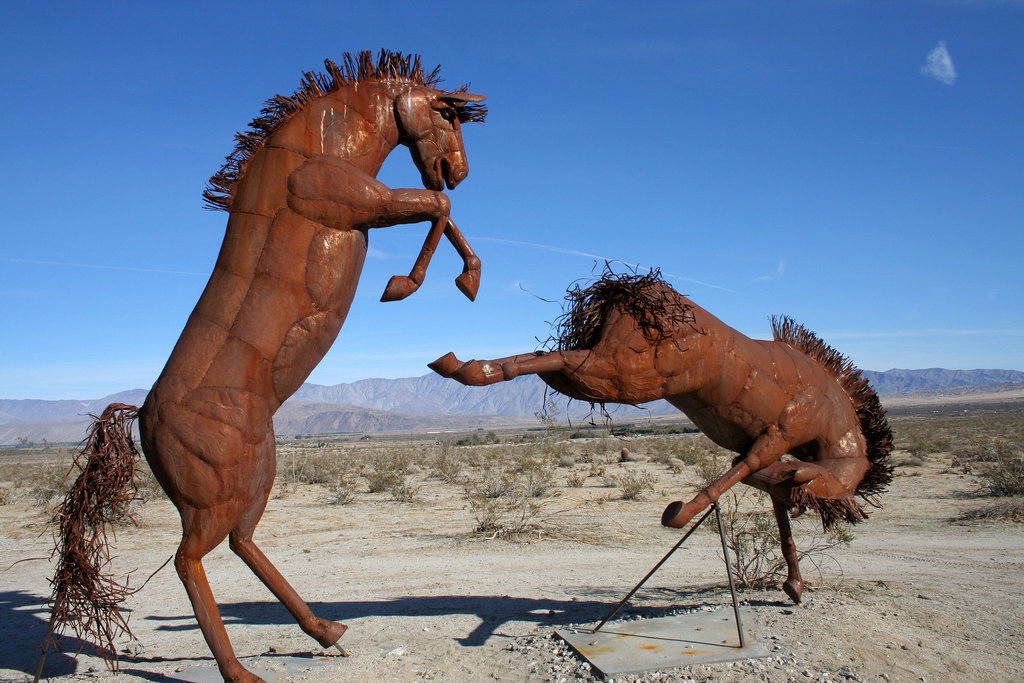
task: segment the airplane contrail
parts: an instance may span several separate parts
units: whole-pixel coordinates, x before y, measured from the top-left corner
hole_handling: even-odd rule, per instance
[[[543,244],[500,238],[473,236],[472,241],[493,242],[538,249],[588,258],[620,263],[633,268],[647,268],[647,267],[613,258],[582,251]],[[679,280],[739,295],[738,291],[722,286],[662,271],[663,275]]]
[[[15,263],[83,268],[105,270],[125,271],[180,275],[199,276],[208,276],[210,273],[143,268],[124,266],[103,265],[63,262],[3,257],[0,257],[0,261]]]

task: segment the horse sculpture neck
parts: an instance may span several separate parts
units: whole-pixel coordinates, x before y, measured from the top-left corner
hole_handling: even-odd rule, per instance
[[[375,177],[386,158],[399,144],[400,136],[394,110],[394,100],[402,88],[401,84],[381,82],[360,83],[356,82],[334,91],[311,103],[291,117],[268,139],[265,148],[282,148],[302,155],[307,158],[320,155],[346,161],[365,173]]]

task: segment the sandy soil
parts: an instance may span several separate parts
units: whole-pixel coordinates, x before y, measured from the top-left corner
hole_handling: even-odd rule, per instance
[[[475,521],[460,489],[431,480],[424,482],[414,503],[396,503],[383,494],[361,494],[348,506],[325,506],[312,485],[272,500],[255,539],[319,615],[349,624],[342,642],[350,657],[330,656],[300,631],[285,610],[223,544],[204,561],[235,647],[247,666],[276,681],[589,680],[590,668],[551,635],[556,628],[599,620],[662,556],[679,536],[657,524],[664,503],[692,492],[692,477],[647,462],[612,466],[648,470],[658,476],[657,492],[639,501],[617,500],[593,478],[583,488],[564,488],[545,506],[543,532],[514,542],[472,534]],[[950,471],[948,457],[936,456],[920,467],[901,468],[883,507],[855,529],[853,545],[831,551],[823,584],[807,591],[803,605],[792,606],[780,590],[744,592],[747,638],[765,644],[771,658],[623,676],[617,680],[765,680],[1018,681],[1024,666],[1024,527],[1010,522],[951,523],[957,512],[977,505],[972,478]],[[18,559],[47,557],[51,544],[41,512],[27,512],[15,503],[0,510],[0,681],[31,681],[46,626],[49,564],[44,558],[7,566]],[[137,643],[126,643],[118,681],[217,681],[218,676],[176,574],[169,565],[129,600]],[[698,532],[633,599],[626,615],[657,616],[729,603],[717,534],[710,529]],[[122,529],[117,542],[117,567],[136,570],[132,585],[138,585],[171,556],[179,538],[177,515],[167,502],[151,502],[139,507],[140,529]],[[76,658],[50,653],[43,678],[50,681],[114,680],[88,646]],[[73,654],[78,644],[68,637],[64,650]],[[797,531],[800,545],[813,525]],[[805,561],[805,577],[813,579],[814,569]]]

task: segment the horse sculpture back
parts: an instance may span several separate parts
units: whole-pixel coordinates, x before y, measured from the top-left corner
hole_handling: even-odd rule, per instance
[[[433,225],[410,275],[391,278],[382,300],[401,299],[416,290],[442,234],[446,235],[463,258],[465,269],[455,283],[472,300],[479,284],[480,261],[449,217],[450,203],[442,189],[455,187],[468,174],[460,123],[484,120],[483,97],[460,90],[448,93],[437,88],[438,71],[425,75],[418,58],[382,51],[375,61],[369,52],[345,57],[342,66],[326,61],[327,75],[307,73],[296,94],[272,98],[247,133],[239,134],[237,147],[203,195],[211,207],[230,212],[223,246],[208,284],[162,372],[138,413],[143,451],[155,475],[181,514],[183,537],[174,560],[200,626],[226,681],[260,680],[242,667],[233,651],[202,566],[202,557],[229,536],[231,547],[294,615],[302,629],[325,647],[336,644],[346,626],[317,617],[252,541],[253,532],[266,506],[277,467],[272,417],[280,405],[298,388],[329,349],[340,330],[353,299],[366,252],[369,229],[428,220]],[[409,147],[426,189],[391,189],[374,179],[386,157],[399,143]]]
[[[685,413],[714,442],[739,454],[729,470],[687,503],[669,504],[661,520],[667,526],[682,527],[740,480],[770,493],[781,533],[789,574],[783,588],[798,603],[803,587],[787,512],[815,509],[827,528],[843,520],[856,523],[866,515],[854,496],[870,497],[884,490],[892,476],[887,457],[892,448],[891,433],[875,393],[847,359],[789,318],[773,319],[774,341],[753,340],[738,332],[669,287],[654,273],[646,276],[609,274],[587,289],[570,290],[571,308],[561,320],[556,351],[521,355],[489,361],[461,362],[451,353],[429,364],[438,373],[469,385],[485,385],[534,372],[559,393],[593,403],[610,402],[636,404],[663,398]]]

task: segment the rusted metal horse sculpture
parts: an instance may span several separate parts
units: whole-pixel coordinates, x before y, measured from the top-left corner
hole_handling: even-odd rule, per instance
[[[826,529],[840,521],[857,522],[866,516],[854,496],[870,497],[883,491],[893,475],[887,457],[892,448],[891,433],[875,393],[847,359],[789,318],[773,318],[774,341],[753,340],[736,331],[669,287],[655,272],[645,276],[608,274],[586,290],[577,286],[568,292],[569,309],[561,318],[555,336],[557,350],[463,363],[450,353],[429,365],[434,371],[468,385],[485,385],[535,373],[557,392],[588,402],[637,404],[663,398],[682,411],[714,442],[739,454],[728,471],[686,503],[670,503],[662,517],[663,525],[681,528],[739,481],[768,492],[772,500],[789,574],[782,587],[795,603],[800,601],[803,585],[787,510],[797,515],[809,508],[818,511]]]
[[[272,98],[211,182],[204,196],[211,207],[230,211],[225,240],[211,277],[163,371],[138,413],[142,446],[154,474],[180,512],[184,534],[174,560],[200,626],[226,681],[257,681],[236,659],[203,568],[202,558],[228,536],[231,548],[284,604],[307,634],[326,647],[335,645],[347,626],[317,617],[254,543],[252,535],[267,503],[275,475],[276,457],[272,415],[308,376],[335,340],[352,302],[367,249],[368,229],[430,220],[432,227],[410,275],[391,278],[381,300],[400,300],[417,289],[442,234],[448,236],[466,266],[455,283],[472,300],[479,285],[480,261],[449,217],[450,203],[442,189],[455,187],[469,172],[459,123],[484,120],[483,96],[438,90],[438,70],[425,75],[418,58],[382,51],[375,60],[369,52],[345,56],[342,66],[326,61],[327,74],[307,73],[295,95]],[[426,189],[391,189],[374,179],[387,156],[399,143],[409,147]]]

